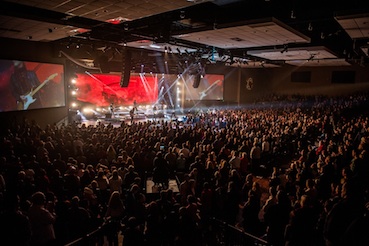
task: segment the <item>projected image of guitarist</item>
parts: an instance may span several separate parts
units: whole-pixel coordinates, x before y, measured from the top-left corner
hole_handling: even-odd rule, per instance
[[[58,74],[56,73],[52,74],[46,79],[41,83],[36,75],[35,71],[31,71],[26,68],[24,62],[20,61],[14,61],[14,71],[11,77],[11,81],[12,93],[16,99],[17,105],[17,110],[25,110],[29,108],[38,108],[42,107],[42,97],[39,91],[41,89],[50,81],[54,79]]]

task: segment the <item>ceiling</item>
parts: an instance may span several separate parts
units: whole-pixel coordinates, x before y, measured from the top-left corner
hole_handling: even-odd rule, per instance
[[[269,0],[104,0],[11,0],[0,2],[0,37],[46,42],[56,45],[67,58],[77,60],[89,67],[98,67],[103,62],[123,62],[127,49],[131,51],[133,62],[157,63],[168,59],[181,64],[188,60],[210,64],[221,63],[231,66],[250,67],[277,67],[285,65],[300,66],[349,66],[356,63],[365,67],[368,62],[369,32],[369,11],[364,0],[355,0],[349,1],[337,0],[333,6],[322,6],[321,1],[314,0],[306,1],[289,0],[283,1]]]

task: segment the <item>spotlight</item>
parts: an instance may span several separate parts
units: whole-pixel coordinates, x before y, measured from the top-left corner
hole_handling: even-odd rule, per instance
[[[170,53],[174,53],[173,52],[170,46],[168,46],[168,49]]]
[[[141,64],[141,74],[144,73],[144,64]]]
[[[166,45],[164,48],[165,53],[169,52],[168,51],[168,49]]]
[[[180,11],[180,18],[183,19],[185,18],[185,11]]]

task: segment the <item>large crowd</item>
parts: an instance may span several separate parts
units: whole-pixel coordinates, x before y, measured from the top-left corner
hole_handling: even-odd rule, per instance
[[[51,125],[41,128],[36,122],[25,119],[10,126],[3,134],[0,145],[0,221],[1,245],[62,245],[81,237],[105,223],[105,233],[110,245],[118,245],[118,233],[123,233],[123,245],[215,245],[211,229],[212,218],[216,218],[256,236],[265,239],[272,245],[328,245],[369,245],[369,223],[367,213],[369,182],[369,122],[367,92],[353,95],[337,97],[271,96],[269,100],[242,107],[189,112],[183,121],[152,121],[122,122],[119,127],[108,124],[87,125],[76,122],[64,125]],[[146,193],[146,180],[150,176],[160,192],[154,199]],[[179,193],[168,188],[168,180],[178,178]]]

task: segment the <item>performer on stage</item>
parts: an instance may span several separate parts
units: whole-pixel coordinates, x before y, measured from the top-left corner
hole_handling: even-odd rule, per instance
[[[109,107],[110,115],[111,113],[112,118],[114,118],[114,105],[112,102]]]
[[[138,111],[137,107],[137,103],[136,100],[134,100],[133,105],[133,110],[134,110]]]
[[[155,104],[153,107],[153,116],[154,120],[156,120],[157,108]]]
[[[131,124],[133,124],[134,116],[134,110],[136,109],[132,108],[129,113],[130,113],[131,120]]]

